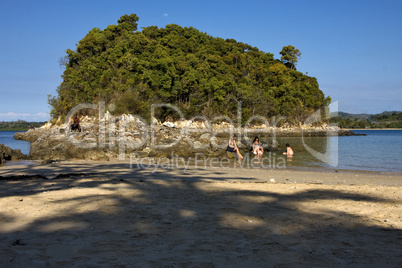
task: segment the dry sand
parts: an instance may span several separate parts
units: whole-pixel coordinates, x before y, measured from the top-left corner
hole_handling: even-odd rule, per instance
[[[143,169],[137,165],[130,166],[128,162],[102,162],[67,161],[58,163],[30,166],[12,166],[0,167],[0,267],[346,267],[402,267],[402,174],[335,171],[237,169],[231,168],[190,168],[185,171],[172,168],[159,169],[154,172],[151,168]]]

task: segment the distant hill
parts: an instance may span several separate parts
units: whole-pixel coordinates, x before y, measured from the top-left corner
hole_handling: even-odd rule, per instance
[[[343,112],[339,112],[336,114],[332,114],[331,123],[337,123],[339,127],[344,128],[402,128],[402,111],[386,111],[379,114],[352,114]]]
[[[343,112],[338,112],[337,115],[343,118],[347,118],[360,119],[368,119],[374,114],[354,114]]]
[[[34,128],[43,126],[47,122],[29,122],[22,120],[17,120],[19,121],[4,122],[0,122],[0,131],[26,131],[31,128]]]

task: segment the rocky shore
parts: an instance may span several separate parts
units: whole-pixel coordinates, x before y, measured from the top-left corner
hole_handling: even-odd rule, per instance
[[[101,160],[105,161],[116,158],[135,157],[169,157],[173,154],[179,157],[189,157],[197,153],[202,153],[206,156],[211,157],[225,156],[234,158],[234,154],[226,152],[227,141],[230,133],[242,133],[238,146],[243,153],[250,151],[252,140],[255,135],[263,137],[292,137],[337,136],[354,135],[352,131],[342,130],[333,126],[324,125],[320,127],[287,127],[275,128],[262,125],[239,129],[232,126],[225,122],[211,125],[203,121],[191,121],[167,122],[161,123],[155,120],[149,125],[139,118],[128,115],[123,115],[115,117],[107,113],[101,118],[91,117],[81,117],[81,132],[71,132],[68,123],[53,126],[49,123],[42,127],[23,132],[16,133],[14,139],[31,142],[30,157],[34,160],[61,160],[72,159]],[[271,144],[263,144],[265,150],[276,150],[279,145],[273,140]]]
[[[15,150],[10,148],[10,147],[3,144],[0,144],[0,165],[2,165],[4,164],[6,160],[25,160],[29,158],[29,156],[22,153],[21,150],[17,149]]]

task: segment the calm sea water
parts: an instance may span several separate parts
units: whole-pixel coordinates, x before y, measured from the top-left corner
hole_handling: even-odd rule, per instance
[[[334,169],[355,170],[393,172],[402,172],[402,130],[355,130],[354,133],[359,134],[366,134],[366,136],[319,137],[301,138],[297,137],[285,138],[276,138],[282,149],[285,150],[285,144],[288,142],[296,154],[291,158],[286,158],[286,162],[287,166],[306,167],[314,167]],[[283,157],[280,150],[275,157],[279,158]]]
[[[276,139],[280,146],[279,150],[265,153],[263,162],[264,166],[279,167],[309,167],[352,170],[395,172],[402,172],[402,130],[356,130],[355,133],[360,134],[366,134],[367,136],[318,137],[307,137],[303,139],[299,137],[278,137]],[[30,146],[30,142],[15,140],[13,137],[16,131],[0,131],[0,143],[7,145],[13,149],[21,149],[22,153],[29,154]],[[288,158],[281,153],[286,149],[285,143],[289,143],[294,150],[295,154],[292,158]],[[268,143],[272,143],[272,138],[259,137],[261,141]]]
[[[0,143],[8,146],[12,149],[20,149],[23,154],[29,155],[30,147],[30,142],[23,141],[14,139],[14,134],[18,132],[19,131],[0,131]]]

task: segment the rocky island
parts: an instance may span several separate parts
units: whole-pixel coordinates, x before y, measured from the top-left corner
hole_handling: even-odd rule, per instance
[[[240,129],[236,128],[225,122],[217,124],[211,124],[206,121],[194,121],[188,120],[162,123],[155,119],[150,125],[135,116],[125,114],[115,117],[106,112],[102,118],[85,116],[81,118],[81,132],[71,131],[68,123],[53,125],[49,123],[39,128],[32,129],[25,132],[17,132],[13,138],[31,142],[30,158],[34,160],[60,160],[73,159],[96,160],[124,159],[131,156],[140,157],[169,157],[173,155],[181,157],[191,157],[200,152],[208,157],[219,157],[226,156],[234,159],[234,154],[227,153],[226,148],[229,135],[242,133],[238,146],[243,154],[250,151],[252,139],[256,135],[273,138],[271,143],[263,144],[265,151],[275,151],[279,145],[275,141],[274,137],[294,137],[335,136],[354,135],[354,133],[333,126],[325,125],[318,127],[271,127],[264,125],[256,125]]]

